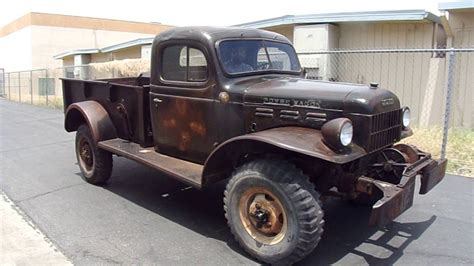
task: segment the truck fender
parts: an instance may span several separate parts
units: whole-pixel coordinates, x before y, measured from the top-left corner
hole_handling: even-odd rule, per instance
[[[248,154],[256,153],[268,153],[288,152],[306,156],[337,164],[344,164],[359,158],[367,154],[363,148],[355,144],[351,144],[347,150],[342,153],[334,151],[325,144],[320,130],[308,128],[296,127],[280,127],[240,136],[227,140],[221,144],[210,154],[205,163],[203,171],[203,186],[227,178],[231,171],[238,165],[238,161]]]
[[[116,130],[107,112],[103,106],[99,103],[95,101],[83,101],[81,102],[74,103],[68,106],[65,112],[65,121],[64,123],[66,132],[71,132],[76,131],[81,124],[86,123],[89,127],[91,131],[93,139],[96,143],[100,141],[116,138],[117,136]]]

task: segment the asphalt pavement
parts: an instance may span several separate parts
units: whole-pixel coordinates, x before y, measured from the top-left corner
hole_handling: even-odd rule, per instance
[[[223,215],[222,202],[223,183],[202,191],[195,190],[160,173],[123,158],[114,157],[114,167],[112,177],[106,186],[98,187],[86,183],[80,178],[74,152],[74,134],[63,131],[63,111],[0,100],[0,188],[33,224],[46,235],[69,260],[78,265],[103,264],[173,264],[187,265],[258,264],[237,245],[228,229]],[[299,265],[326,265],[330,264],[349,265],[447,265],[474,264],[474,179],[458,176],[448,175],[443,182],[427,195],[416,195],[413,207],[404,213],[386,228],[377,229],[366,226],[370,209],[351,205],[338,199],[325,201],[326,225],[325,232],[319,246]]]

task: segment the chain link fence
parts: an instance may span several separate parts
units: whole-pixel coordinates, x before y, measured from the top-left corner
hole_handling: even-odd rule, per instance
[[[457,174],[474,176],[474,87],[474,48],[468,49],[388,49],[366,50],[337,50],[298,54],[302,65],[305,69],[309,79],[366,84],[373,82],[378,83],[380,87],[392,90],[399,98],[403,106],[410,106],[412,113],[412,126],[416,133],[405,141],[414,144],[432,153],[434,157],[447,157],[450,162],[447,171]],[[6,73],[0,72],[0,91],[3,86],[3,97],[13,101],[62,108],[62,90],[59,78],[65,77],[69,78],[94,79],[137,76],[142,73],[149,72],[150,61],[129,59],[117,61],[79,66]]]
[[[470,85],[473,79],[467,73],[474,73],[474,49],[390,49],[388,50],[357,50],[325,51],[313,53],[299,53],[300,59],[307,72],[307,78],[322,80],[366,84],[373,82],[379,83],[380,87],[392,90],[399,97],[402,104],[410,107],[414,115],[413,120],[414,124],[422,126],[435,125],[443,125],[445,109],[440,107],[445,106],[448,95],[448,80],[451,87],[455,112],[451,114],[453,126],[474,128],[473,109],[470,104],[472,97],[472,91]]]
[[[62,89],[62,84],[60,78],[73,78],[93,80],[94,79],[102,79],[118,77],[125,77],[138,76],[139,74],[149,72],[150,60],[136,60],[130,59],[125,60],[79,66],[63,67],[51,69],[41,69],[25,71],[3,73],[4,98],[13,101],[57,108],[62,108],[63,104]],[[0,72],[0,85],[2,85],[1,80],[2,76],[2,72]]]
[[[5,73],[5,97],[9,100],[24,103],[39,105],[53,106],[60,108],[62,99],[61,94],[56,89],[58,81],[52,75],[52,71],[48,69],[40,69],[38,70],[25,71],[17,72]]]

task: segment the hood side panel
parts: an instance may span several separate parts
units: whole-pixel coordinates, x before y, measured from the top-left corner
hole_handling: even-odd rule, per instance
[[[278,105],[292,107],[309,107],[315,109],[340,110],[346,113],[351,113],[372,114],[394,110],[400,107],[399,101],[395,94],[387,90],[379,88],[374,89],[366,85],[317,81],[298,78],[274,78],[269,80],[262,79],[258,82],[248,86],[244,93],[244,102],[249,104]]]

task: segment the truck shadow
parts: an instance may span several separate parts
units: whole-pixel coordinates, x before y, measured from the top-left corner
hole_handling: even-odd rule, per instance
[[[104,188],[146,209],[204,236],[226,242],[229,248],[245,257],[250,258],[238,245],[228,229],[224,216],[222,199],[225,186],[224,181],[201,191],[191,188],[184,184],[153,170],[122,158],[114,157],[114,170],[112,178]],[[349,256],[352,262],[355,255],[358,262],[373,265],[390,265],[396,262],[403,254],[404,249],[413,241],[419,238],[428,227],[436,220],[436,215],[423,222],[409,223],[395,222],[382,229],[373,228],[367,226],[370,208],[351,205],[341,200],[333,199],[325,201],[324,205],[326,222],[324,235],[317,248],[306,258],[297,264],[302,265],[327,265],[337,263],[352,263],[348,261],[344,262]]]
[[[371,209],[368,207],[356,206],[340,200],[333,199],[326,201],[324,205],[325,213],[325,229],[323,237],[317,248],[307,257],[297,265],[327,265],[336,263],[349,264],[388,265],[393,265],[403,255],[404,249],[410,245],[410,243],[419,238],[436,220],[436,216],[431,216],[427,221],[409,223],[395,221],[383,228],[368,227],[368,220]]]

